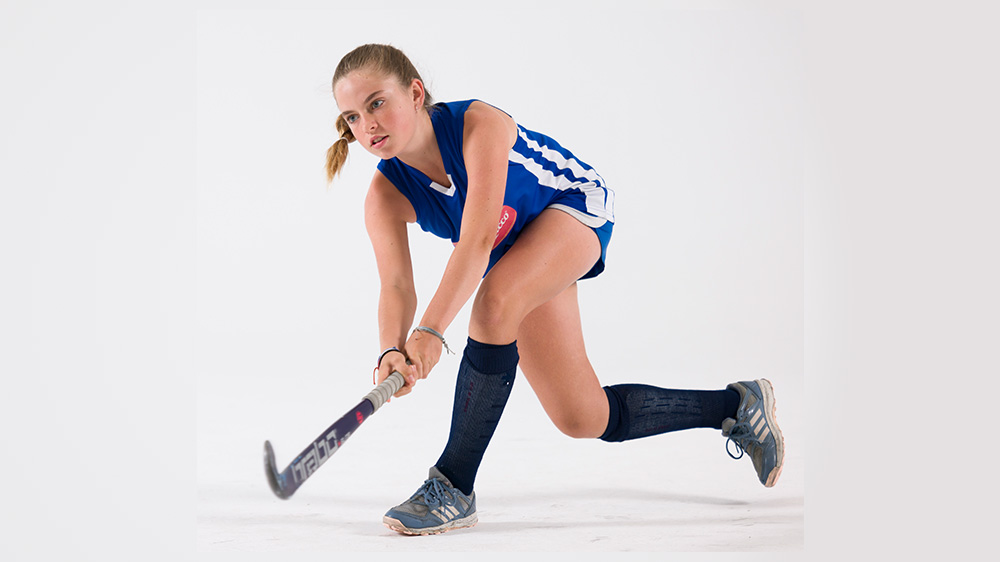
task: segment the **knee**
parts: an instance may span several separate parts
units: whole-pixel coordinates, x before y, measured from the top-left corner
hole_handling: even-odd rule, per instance
[[[597,420],[592,416],[580,413],[575,412],[559,415],[561,416],[551,418],[556,427],[566,436],[576,439],[591,439],[600,437],[603,432],[606,421]]]
[[[473,325],[477,327],[479,333],[488,336],[507,337],[511,333],[515,334],[521,319],[520,309],[521,304],[516,295],[512,295],[509,291],[498,289],[485,282],[478,292],[474,300],[470,320]]]

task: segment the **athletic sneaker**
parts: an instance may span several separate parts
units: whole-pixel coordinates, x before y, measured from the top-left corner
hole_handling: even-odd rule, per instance
[[[447,478],[435,467],[430,468],[429,477],[419,489],[406,501],[388,511],[383,518],[383,523],[392,530],[409,535],[425,535],[442,533],[450,530],[475,526],[478,521],[474,492],[467,496],[453,486]]]
[[[759,379],[755,381],[746,381],[730,384],[726,388],[737,391],[741,397],[736,419],[726,418],[722,424],[722,434],[728,438],[726,445],[727,452],[734,459],[742,458],[744,451],[749,454],[760,481],[765,487],[773,487],[781,472],[784,452],[784,446],[782,434],[775,421],[775,403],[772,386],[767,379]],[[733,454],[729,449],[730,441],[736,445],[739,456]]]

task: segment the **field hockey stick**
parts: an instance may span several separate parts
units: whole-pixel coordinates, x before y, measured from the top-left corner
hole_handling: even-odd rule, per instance
[[[269,441],[264,442],[264,460],[266,477],[273,492],[281,499],[287,499],[321,466],[331,457],[365,420],[377,410],[404,385],[403,375],[396,370],[364,397],[358,404],[330,426],[304,450],[280,473],[277,470],[273,449]]]

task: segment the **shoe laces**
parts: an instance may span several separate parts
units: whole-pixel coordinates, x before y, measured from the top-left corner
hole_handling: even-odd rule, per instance
[[[759,440],[754,437],[750,424],[746,422],[734,424],[730,430],[726,444],[727,453],[734,459],[740,459],[744,455],[744,451],[748,448],[748,445],[759,444]],[[735,455],[730,450],[730,443],[734,444],[739,455]]]
[[[437,478],[432,478],[425,481],[423,487],[416,493],[422,495],[424,503],[429,506],[440,504],[447,505],[455,505],[457,502],[457,497],[453,492],[449,491],[445,484]]]

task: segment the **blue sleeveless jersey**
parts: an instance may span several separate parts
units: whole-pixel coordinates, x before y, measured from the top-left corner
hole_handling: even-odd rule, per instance
[[[577,158],[553,139],[517,125],[518,138],[510,150],[503,210],[499,222],[496,242],[490,257],[487,273],[512,245],[523,228],[547,208],[556,208],[568,213],[596,231],[601,243],[602,251],[601,260],[583,278],[593,277],[603,271],[605,255],[614,220],[613,212],[614,194],[592,167]],[[426,175],[396,158],[380,161],[377,168],[409,201],[415,210],[417,222],[422,229],[455,243],[459,241],[463,207],[467,196],[468,180],[463,151],[464,114],[474,99],[456,102],[435,104],[430,115],[450,187],[445,187],[429,179]]]

